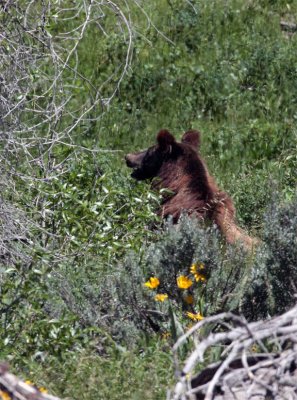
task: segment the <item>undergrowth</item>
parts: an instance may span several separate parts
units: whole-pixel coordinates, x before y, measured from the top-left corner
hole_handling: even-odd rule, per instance
[[[169,345],[196,320],[223,310],[243,313],[249,321],[277,314],[294,304],[297,259],[296,174],[297,169],[296,92],[297,35],[284,35],[280,28],[280,19],[295,19],[297,9],[294,1],[272,1],[249,2],[238,0],[222,1],[163,1],[142,3],[158,30],[145,22],[139,8],[131,8],[135,29],[134,64],[109,107],[97,122],[77,126],[75,141],[80,147],[75,156],[62,144],[53,155],[56,165],[65,160],[65,170],[53,180],[40,179],[42,168],[32,162],[36,178],[28,184],[18,176],[26,172],[26,166],[18,165],[20,174],[8,171],[14,190],[7,188],[1,192],[1,213],[10,204],[5,219],[1,215],[0,228],[6,253],[1,254],[0,325],[1,358],[10,361],[15,371],[63,397],[94,399],[142,398],[151,399],[164,398],[169,379],[173,376]],[[202,130],[201,154],[220,187],[228,192],[235,202],[239,224],[263,241],[252,254],[245,254],[240,246],[230,247],[223,241],[215,227],[201,225],[184,216],[177,227],[169,224],[162,226],[155,214],[160,198],[146,183],[133,182],[124,166],[124,154],[154,144],[157,130],[167,128],[177,136],[192,128]],[[97,88],[123,59],[122,40],[99,33],[95,25],[88,33],[78,53],[83,61],[78,66]],[[72,91],[74,105],[90,95],[86,87]],[[52,17],[50,29],[53,35],[63,28]],[[20,241],[10,241],[7,227],[20,234]],[[35,228],[37,223],[50,233],[47,237]],[[102,89],[108,94],[113,86],[112,81]],[[71,29],[71,22],[64,22],[63,29]],[[24,226],[28,227],[30,234],[24,236]]]

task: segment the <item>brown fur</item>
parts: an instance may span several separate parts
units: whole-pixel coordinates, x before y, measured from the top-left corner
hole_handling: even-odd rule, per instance
[[[152,179],[152,184],[155,189],[167,188],[172,194],[165,195],[159,213],[164,218],[171,215],[176,224],[182,212],[187,212],[188,215],[193,215],[198,218],[211,220],[217,225],[229,244],[233,244],[239,241],[247,248],[252,248],[257,241],[246,234],[235,222],[235,208],[230,197],[218,188],[213,178],[208,172],[206,165],[199,155],[198,150],[200,143],[200,135],[198,131],[189,131],[184,134],[181,142],[176,142],[175,138],[166,130],[161,130],[157,136],[157,144],[142,152],[129,154],[126,157],[127,166],[133,168],[132,177],[138,180]]]

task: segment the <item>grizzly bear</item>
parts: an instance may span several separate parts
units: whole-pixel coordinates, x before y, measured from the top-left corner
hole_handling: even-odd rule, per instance
[[[228,243],[240,242],[247,248],[252,248],[257,241],[249,236],[241,229],[237,225],[235,221],[235,208],[230,197],[218,188],[214,180],[208,171],[205,163],[199,155],[200,133],[194,130],[188,131],[183,135],[181,142],[177,142],[172,134],[166,130],[161,130],[157,136],[156,144],[143,151],[129,154],[125,157],[127,166],[133,169],[131,176],[137,180],[152,180],[152,186],[156,189],[167,188],[168,192],[164,197],[158,214],[164,218],[171,216],[176,224],[181,214],[185,212],[189,215],[194,215],[198,218],[212,221],[216,224]]]

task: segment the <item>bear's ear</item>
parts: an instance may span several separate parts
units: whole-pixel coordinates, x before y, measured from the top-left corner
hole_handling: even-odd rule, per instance
[[[157,142],[159,146],[160,149],[164,151],[168,149],[172,149],[171,145],[172,146],[175,142],[176,143],[174,136],[167,130],[160,130],[157,136]]]
[[[196,149],[198,149],[200,145],[200,132],[195,130],[192,130],[185,132],[182,138],[182,143],[188,144]]]

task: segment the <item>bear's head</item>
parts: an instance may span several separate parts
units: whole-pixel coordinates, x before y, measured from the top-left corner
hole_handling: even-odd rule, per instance
[[[136,179],[139,180],[151,179],[158,176],[159,172],[164,164],[172,163],[176,163],[179,158],[189,159],[198,158],[197,150],[200,142],[200,136],[198,131],[187,131],[183,136],[181,142],[177,142],[172,134],[166,130],[161,130],[158,134],[156,140],[156,145],[150,147],[146,150],[139,152],[127,154],[125,158],[127,166],[133,169],[131,176]]]

